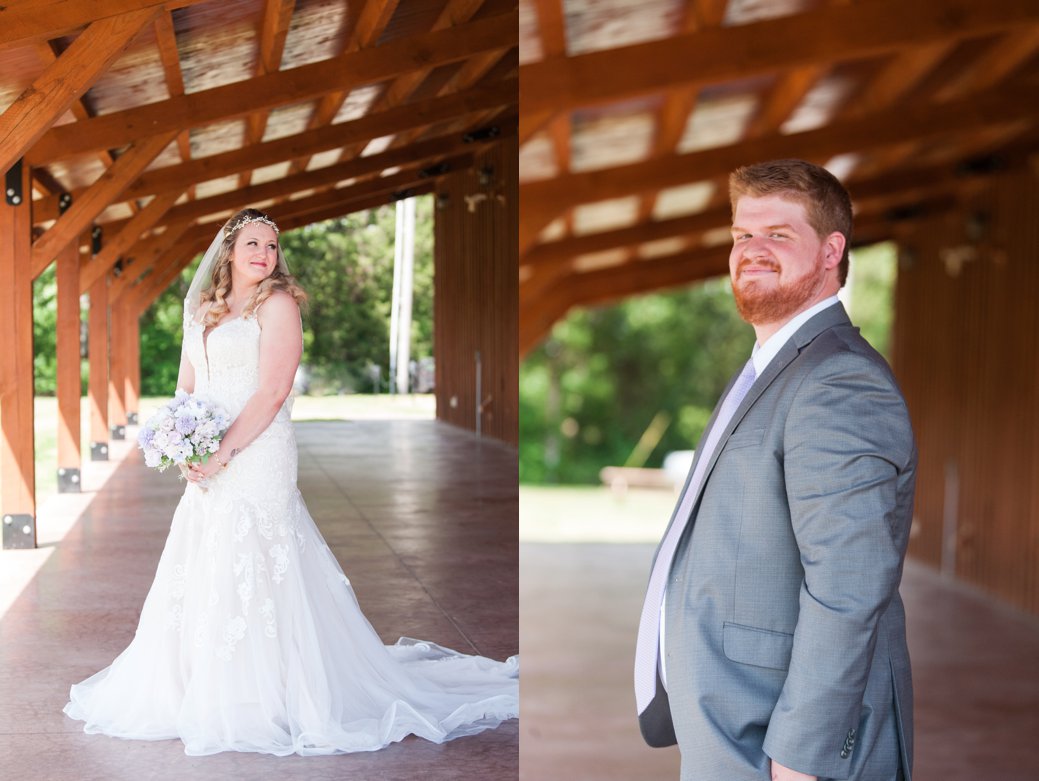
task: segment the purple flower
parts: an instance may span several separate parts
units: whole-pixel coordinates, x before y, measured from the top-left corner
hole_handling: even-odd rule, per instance
[[[194,431],[197,424],[196,418],[190,414],[181,414],[177,416],[175,423],[176,430],[183,435],[189,435]]]

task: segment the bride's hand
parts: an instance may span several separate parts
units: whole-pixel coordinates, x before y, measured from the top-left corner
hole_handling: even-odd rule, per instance
[[[189,465],[186,476],[188,480],[198,483],[203,483],[219,471],[221,466],[217,459],[211,456],[206,463],[193,463]]]

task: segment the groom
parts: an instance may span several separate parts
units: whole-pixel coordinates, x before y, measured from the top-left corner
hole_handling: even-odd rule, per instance
[[[655,557],[639,631],[635,671],[637,708],[644,738],[651,746],[680,745],[682,781],[809,781],[822,778],[862,781],[910,781],[912,758],[912,692],[903,605],[898,590],[912,515],[916,451],[906,407],[889,367],[852,326],[836,294],[846,279],[851,225],[851,198],[827,170],[803,161],[782,160],[740,168],[729,177],[733,217],[730,269],[737,308],[758,336],[751,358],[726,390],[699,445],[690,477]]]

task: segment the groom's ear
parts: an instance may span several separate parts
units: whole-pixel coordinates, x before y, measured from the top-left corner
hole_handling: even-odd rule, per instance
[[[838,231],[834,231],[824,238],[823,242],[824,266],[825,270],[831,270],[836,268],[839,264],[843,256],[847,241],[845,236]]]

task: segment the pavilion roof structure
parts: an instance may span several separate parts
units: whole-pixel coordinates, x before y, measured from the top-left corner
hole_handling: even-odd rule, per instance
[[[1030,0],[592,0],[520,0],[520,354],[538,344],[567,310],[727,274],[730,212],[725,180],[736,166],[762,160],[796,156],[824,165],[848,185],[856,208],[855,244],[893,239],[920,218],[953,209],[991,174],[1035,162],[1039,144],[1039,4]]]
[[[283,228],[296,227],[433,190],[438,175],[470,165],[475,149],[517,129],[518,93],[517,7],[515,0],[100,0],[90,3],[14,0],[0,6],[0,171],[30,168],[33,230],[32,273],[37,277],[69,243],[94,244],[95,254],[82,256],[81,290],[110,273],[114,296],[130,285],[168,281],[206,245],[227,216],[247,205],[267,210]]]

